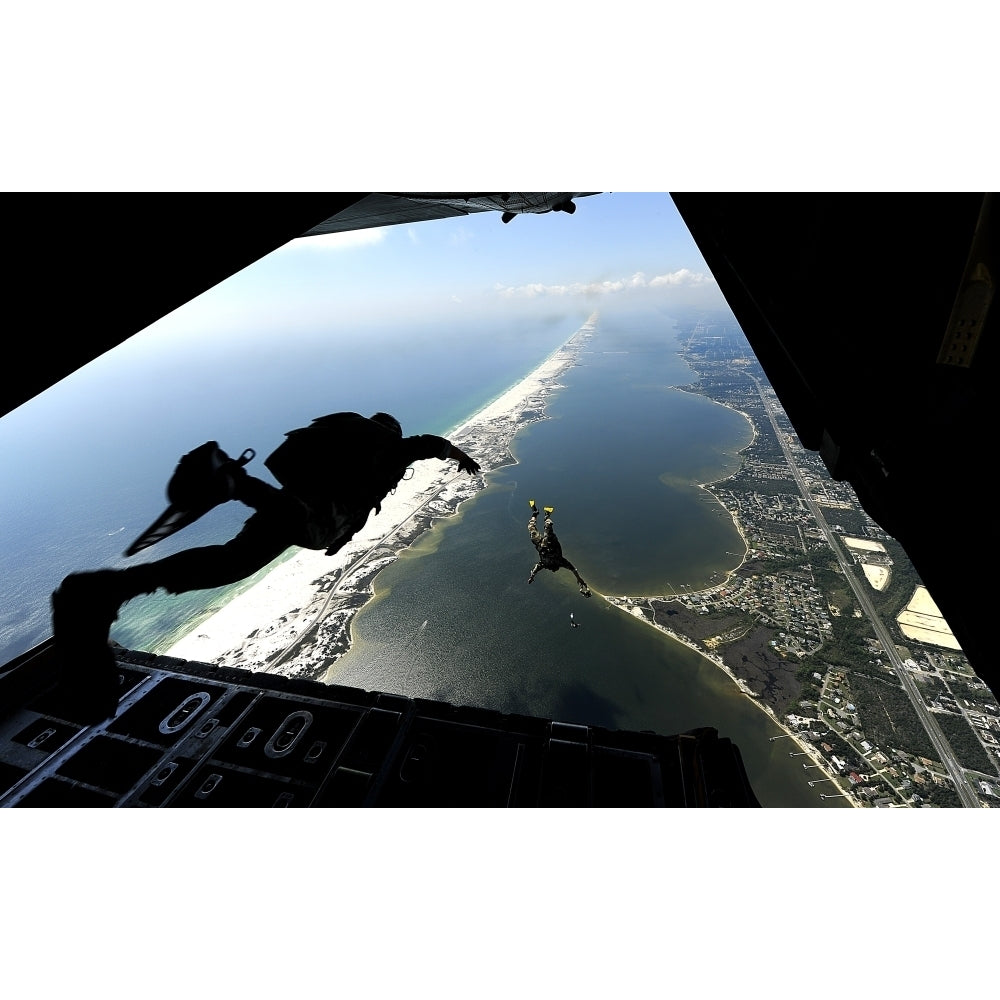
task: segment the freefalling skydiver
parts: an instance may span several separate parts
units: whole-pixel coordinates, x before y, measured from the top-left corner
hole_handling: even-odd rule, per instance
[[[539,560],[531,571],[527,582],[531,584],[539,570],[546,569],[555,572],[562,568],[567,568],[576,576],[581,595],[590,598],[591,591],[572,563],[563,556],[561,546],[555,534],[551,517],[554,507],[545,506],[544,530],[540,534],[537,529],[537,519],[539,512],[532,498],[529,502],[531,509],[531,516],[528,523],[529,537],[539,553]]]

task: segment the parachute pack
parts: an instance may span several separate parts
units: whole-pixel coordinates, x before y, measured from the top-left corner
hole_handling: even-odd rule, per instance
[[[352,523],[363,524],[371,508],[379,509],[381,499],[393,489],[404,470],[396,468],[392,459],[400,437],[388,428],[357,413],[344,412],[314,419],[308,427],[287,432],[285,441],[263,462],[279,483],[306,502],[326,506],[334,502],[338,511]],[[234,461],[211,440],[183,456],[167,487],[169,506],[126,550],[124,556],[132,556],[193,523],[215,506],[233,497],[233,484],[226,467],[246,465],[256,454],[248,448]]]
[[[255,457],[254,449],[248,448],[235,460],[230,458],[213,439],[182,456],[167,486],[168,507],[122,554],[129,557],[159,542],[197,520],[214,507],[232,498],[235,490],[234,470],[240,469]]]
[[[264,460],[264,465],[280,484],[304,499],[317,498],[332,499],[350,509],[365,507],[369,509],[394,487],[402,471],[388,467],[385,456],[399,440],[391,430],[357,413],[343,412],[314,419],[309,426],[288,432],[283,443]]]

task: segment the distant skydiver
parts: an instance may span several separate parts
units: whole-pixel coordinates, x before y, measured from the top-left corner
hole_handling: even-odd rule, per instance
[[[579,584],[580,593],[588,598],[592,595],[585,582],[571,562],[563,556],[561,546],[554,532],[551,515],[554,510],[551,506],[544,507],[545,514],[543,534],[537,531],[536,521],[539,513],[532,498],[529,502],[531,509],[531,516],[528,523],[529,537],[539,553],[539,560],[531,571],[527,583],[531,584],[536,574],[543,568],[555,572],[562,568],[567,568],[574,574]]]
[[[372,510],[379,514],[382,500],[394,489],[412,463],[425,459],[458,460],[458,470],[475,476],[481,466],[445,438],[429,434],[404,437],[398,420],[382,411],[369,418],[348,411],[314,419],[309,426],[287,432],[285,441],[263,462],[283,488],[248,475],[243,466],[254,456],[251,448],[233,460],[212,440],[182,457],[166,488],[170,506],[124,553],[129,557],[189,524],[220,503],[235,499],[254,510],[237,535],[224,544],[188,549],[162,559],[121,570],[108,569],[68,574],[52,597],[54,645],[60,672],[60,687],[72,699],[79,721],[94,722],[115,715],[119,693],[118,667],[108,642],[109,631],[124,601],[162,588],[173,594],[219,587],[245,579],[293,546],[336,553],[364,526]]]
[[[579,628],[579,623],[575,621],[574,613],[570,611],[570,624],[572,628]]]

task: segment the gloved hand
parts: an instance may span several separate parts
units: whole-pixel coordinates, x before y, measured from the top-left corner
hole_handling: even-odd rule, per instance
[[[480,470],[480,465],[463,452],[458,456],[458,469],[460,472],[464,471],[471,475],[477,474]]]

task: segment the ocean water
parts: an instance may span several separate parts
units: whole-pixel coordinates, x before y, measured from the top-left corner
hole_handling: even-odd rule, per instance
[[[121,553],[166,507],[165,486],[181,454],[212,438],[233,456],[252,446],[258,454],[247,470],[273,483],[262,462],[287,431],[325,413],[341,410],[394,412],[407,433],[445,433],[524,376],[567,339],[587,317],[583,314],[554,322],[551,317],[512,325],[478,320],[446,327],[408,323],[405,328],[340,329],[334,325],[275,336],[274,332],[180,336],[167,318],[0,420],[0,654],[2,665],[51,636],[49,595],[67,573],[84,569],[117,568],[161,558],[187,547],[222,543],[237,532],[250,511],[236,503],[226,504],[153,548],[126,560]],[[171,596],[162,593],[129,601],[110,635],[125,646],[161,652],[225,602],[265,574],[231,587]]]
[[[729,516],[698,484],[721,478],[738,468],[738,452],[751,441],[749,423],[737,412],[675,387],[692,382],[693,373],[677,355],[674,329],[661,316],[605,321],[547,406],[548,419],[527,427],[514,441],[517,464],[491,476],[489,487],[461,507],[456,517],[440,523],[375,579],[376,596],[354,619],[352,649],[330,669],[327,681],[616,729],[650,729],[667,735],[709,725],[738,745],[760,802],[769,806],[843,806],[840,800],[820,800],[782,740],[768,741],[782,731],[715,666],[700,655],[596,597],[583,598],[570,571],[540,572],[530,587],[526,578],[537,557],[528,535],[529,500],[555,506],[554,524],[565,554],[596,591],[613,595],[659,595],[686,583],[695,589],[736,564],[744,545]]]
[[[601,315],[599,330],[549,401],[546,419],[521,431],[512,447],[518,463],[490,476],[490,485],[424,536],[376,579],[376,596],[354,620],[352,650],[329,672],[328,681],[620,729],[649,729],[669,734],[710,725],[739,745],[757,796],[768,806],[833,806],[808,789],[772,723],[713,663],[597,598],[583,599],[570,572],[541,572],[530,587],[525,581],[537,555],[527,536],[528,499],[555,506],[555,525],[565,553],[597,592],[636,596],[701,586],[736,563],[743,544],[728,514],[699,486],[734,472],[751,430],[741,414],[678,388],[695,377],[676,352],[676,318],[661,314]],[[272,338],[175,342],[155,329],[0,420],[0,527],[3,533],[0,615],[0,664],[50,636],[49,594],[68,571],[157,559],[179,549],[226,541],[249,513],[237,503],[225,505],[153,549],[127,561],[121,551],[165,506],[164,488],[179,455],[212,437],[234,456],[249,446],[258,451],[249,471],[269,480],[261,461],[289,429],[331,410],[391,411],[409,433],[447,433],[538,365],[584,322],[584,315],[500,327],[368,331],[362,339],[340,330],[286,338],[276,354]],[[161,651],[266,571],[229,589],[137,598],[126,606],[110,635],[127,647]]]

